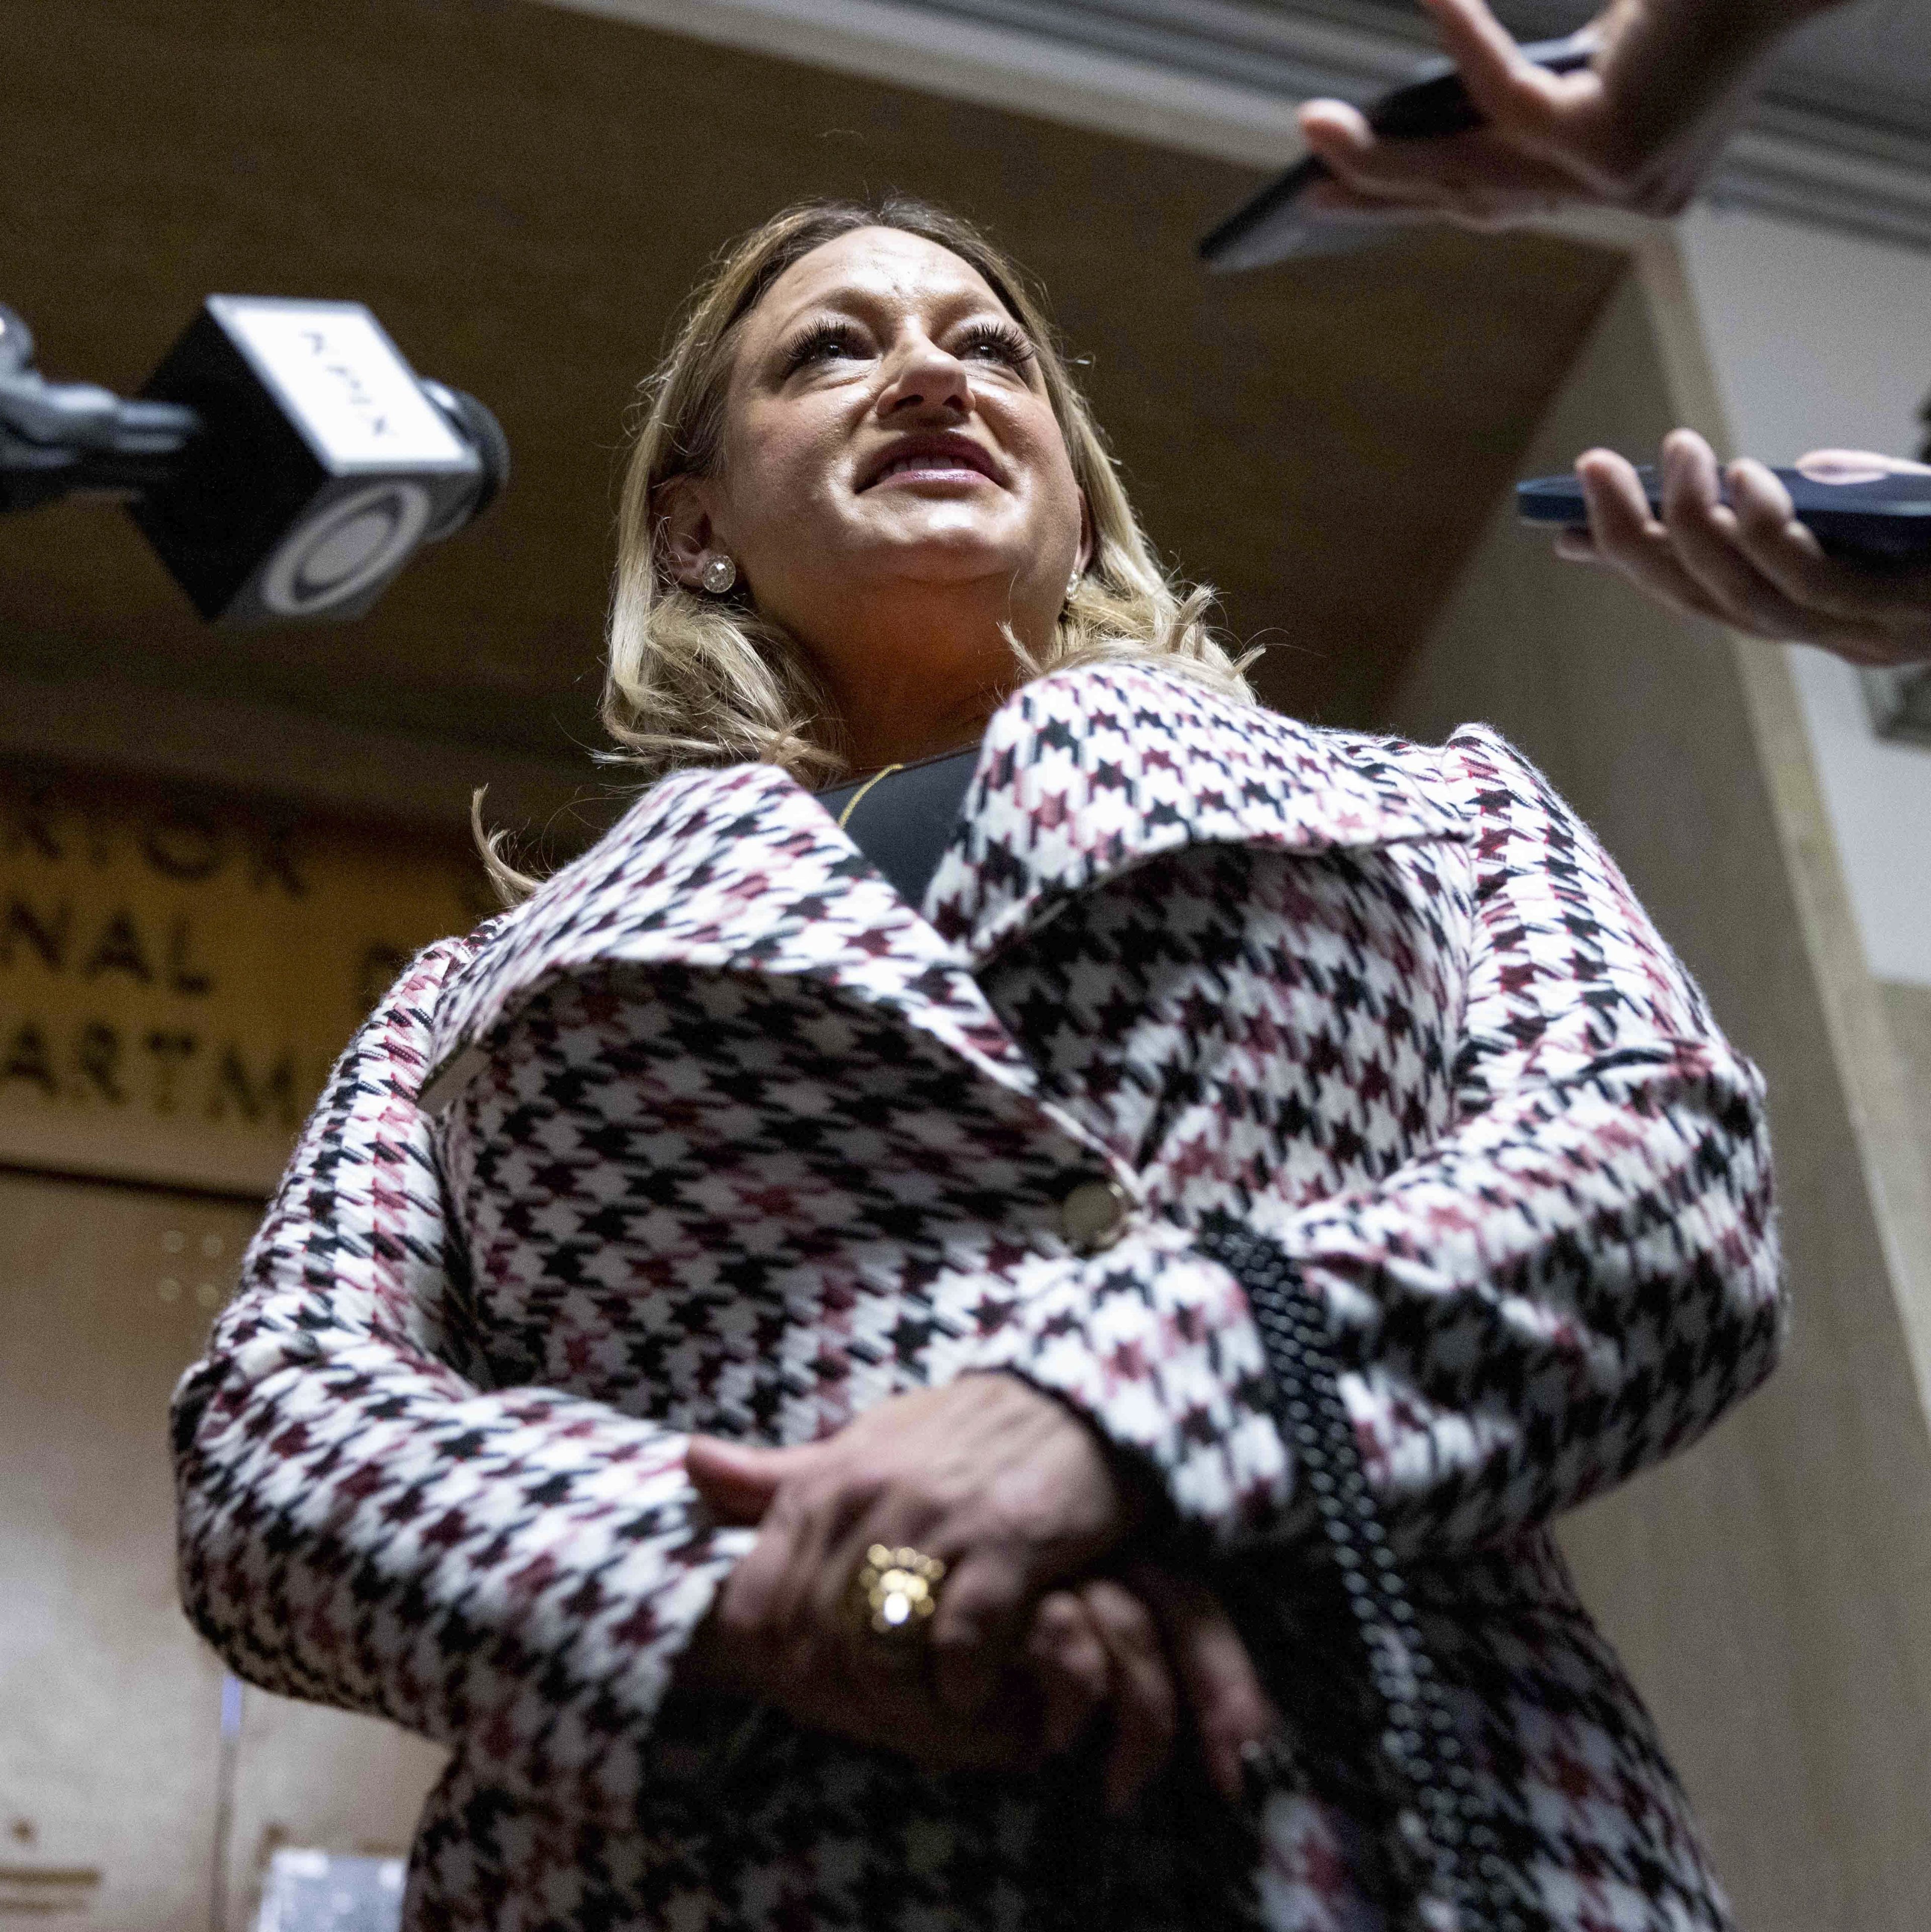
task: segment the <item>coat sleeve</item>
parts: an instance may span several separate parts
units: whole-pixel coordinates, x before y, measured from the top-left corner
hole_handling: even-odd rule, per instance
[[[1379,1180],[1289,1211],[1257,1204],[1252,1218],[1293,1257],[1304,1286],[1326,1306],[1343,1368],[1342,1391],[1393,1538],[1410,1554],[1474,1546],[1531,1526],[1693,1441],[1770,1370],[1783,1328],[1762,1078],[1719,1034],[1699,992],[1651,924],[1606,852],[1534,770],[1492,732],[1470,728],[1442,754],[1476,825],[1465,1012],[1449,1130]],[[1117,1447],[1155,1471],[1183,1519],[1222,1547],[1311,1531],[1312,1508],[1294,1496],[1293,1457],[1269,1419],[1263,1352],[1244,1298],[1231,1279],[1159,1227],[1135,1235],[1015,1310],[996,1350],[1000,1362],[1072,1402]]]
[[[631,1813],[645,1774],[646,1738],[678,1656],[751,1533],[712,1527],[682,1474],[683,1437],[591,1401],[535,1388],[490,1389],[464,1313],[467,1272],[449,1226],[429,1120],[417,1106],[432,1003],[469,943],[455,940],[419,956],[340,1059],[243,1266],[241,1287],[175,1393],[172,1416],[182,1600],[193,1624],[236,1672],[268,1690],[376,1714],[462,1749],[481,1775],[592,1818]]]

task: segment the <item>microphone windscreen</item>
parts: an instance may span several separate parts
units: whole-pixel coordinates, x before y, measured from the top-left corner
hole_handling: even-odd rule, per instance
[[[428,534],[459,523],[485,482],[482,459],[425,394],[414,372],[366,307],[354,303],[214,296],[166,356],[142,392],[144,398],[189,405],[204,424],[176,473],[130,506],[136,524],[205,619],[230,626],[352,617],[365,611]]]

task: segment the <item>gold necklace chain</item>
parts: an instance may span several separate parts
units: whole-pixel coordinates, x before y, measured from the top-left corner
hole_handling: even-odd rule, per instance
[[[877,772],[858,790],[839,815],[836,822],[839,829],[844,829],[856,808],[872,788],[892,774],[906,768],[903,764],[895,764],[886,766]]]

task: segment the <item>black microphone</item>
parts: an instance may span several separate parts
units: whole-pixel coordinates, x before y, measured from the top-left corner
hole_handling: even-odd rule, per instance
[[[358,303],[212,296],[133,401],[88,384],[51,384],[31,370],[32,339],[16,315],[0,308],[0,510],[31,508],[73,494],[110,494],[126,501],[135,522],[205,620],[230,626],[349,619],[364,614],[417,549],[460,529],[499,494],[508,475],[508,443],[493,415],[473,397],[417,376],[367,307]]]

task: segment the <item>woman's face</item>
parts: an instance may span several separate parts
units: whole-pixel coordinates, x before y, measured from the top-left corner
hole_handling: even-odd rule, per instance
[[[903,231],[871,227],[845,236],[805,256],[775,281],[745,321],[731,376],[719,472],[694,485],[701,515],[672,513],[680,566],[719,550],[733,557],[758,608],[812,650],[838,684],[850,685],[848,656],[895,636],[941,634],[971,604],[1031,644],[1049,640],[1072,572],[1086,561],[1085,508],[1030,341],[975,269],[948,250]]]

